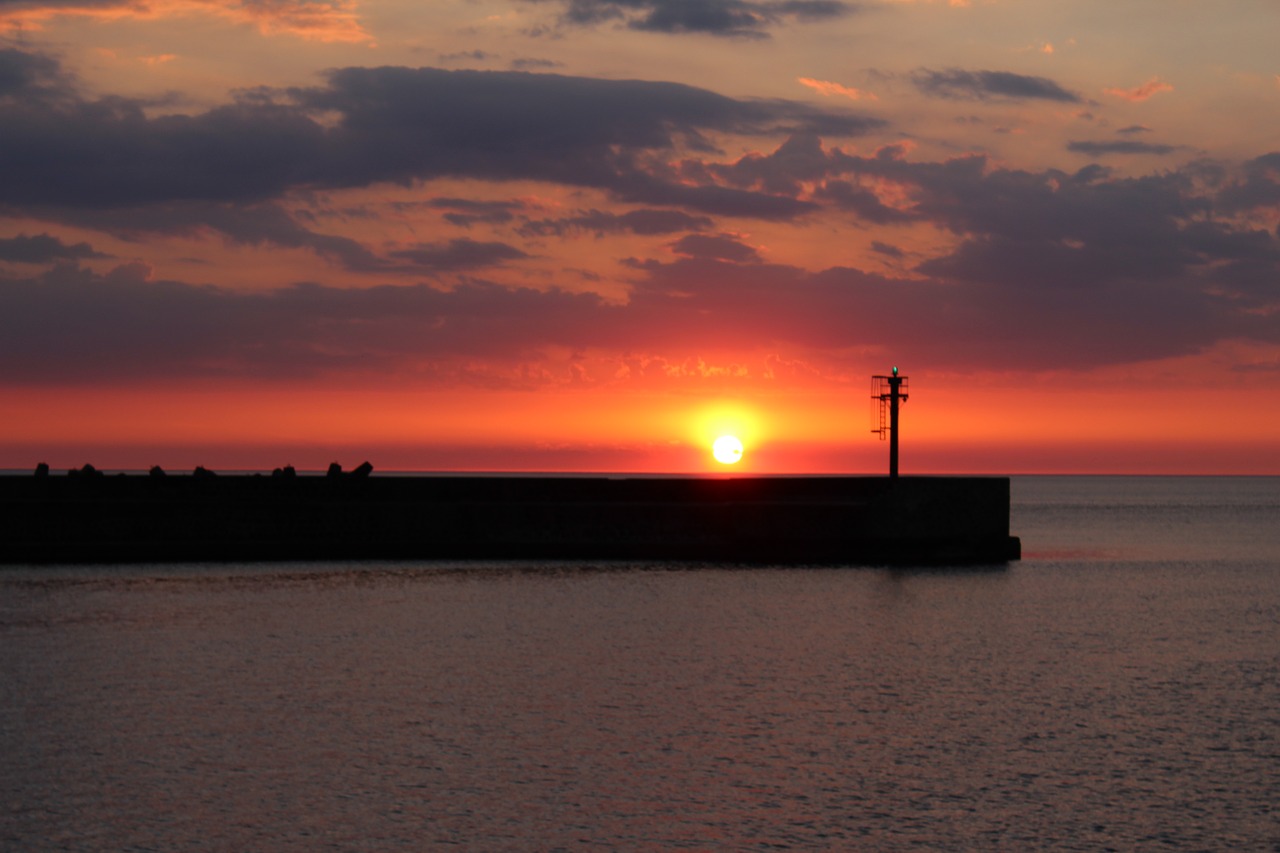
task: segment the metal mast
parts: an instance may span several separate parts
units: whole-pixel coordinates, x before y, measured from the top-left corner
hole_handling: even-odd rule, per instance
[[[907,377],[899,375],[898,367],[894,366],[891,375],[877,375],[872,377],[871,396],[873,403],[873,424],[878,423],[871,432],[879,434],[881,441],[887,436],[890,443],[890,478],[897,478],[899,471],[899,414],[901,405],[907,401],[908,396],[905,392]]]

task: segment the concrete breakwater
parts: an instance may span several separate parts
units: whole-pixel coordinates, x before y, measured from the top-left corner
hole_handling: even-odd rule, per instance
[[[1020,558],[1020,542],[1009,534],[1009,482],[1007,478],[931,477],[737,477],[733,478],[558,476],[330,476],[188,475],[0,476],[0,563],[298,560],[302,559],[591,559],[694,560],[797,564],[967,564],[1001,562]]]

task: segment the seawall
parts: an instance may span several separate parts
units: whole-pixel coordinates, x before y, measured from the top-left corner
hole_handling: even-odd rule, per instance
[[[837,477],[641,478],[502,476],[263,477],[258,475],[0,476],[0,563],[298,560],[303,559],[582,559],[703,560],[762,563],[877,565],[994,563],[1020,558],[1020,542],[1009,534],[1009,482],[1007,478],[929,477]]]

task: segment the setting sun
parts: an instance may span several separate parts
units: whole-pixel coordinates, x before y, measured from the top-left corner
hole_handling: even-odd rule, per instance
[[[715,459],[722,464],[736,464],[743,456],[743,444],[739,439],[731,435],[724,435],[715,440],[712,447],[712,452]]]

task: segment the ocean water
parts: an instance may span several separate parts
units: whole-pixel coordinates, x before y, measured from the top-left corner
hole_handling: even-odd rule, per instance
[[[319,564],[0,569],[0,848],[7,850],[709,850],[1222,850],[1280,850],[1280,478],[1014,478],[1013,533],[1023,536],[1023,562],[965,571],[602,564]]]

